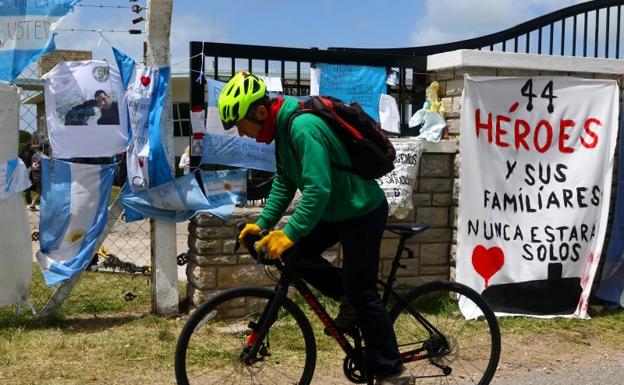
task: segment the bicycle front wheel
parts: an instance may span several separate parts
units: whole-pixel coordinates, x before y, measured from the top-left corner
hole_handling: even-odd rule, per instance
[[[462,284],[446,281],[436,281],[419,286],[407,293],[403,301],[395,305],[390,312],[399,348],[406,368],[416,379],[416,384],[472,384],[485,385],[489,384],[496,370],[500,354],[501,344],[499,327],[495,316],[488,304],[477,292]]]
[[[316,361],[316,347],[314,335],[309,322],[301,310],[287,297],[278,312],[278,316],[261,345],[261,349],[252,363],[246,362],[242,359],[249,344],[249,336],[258,329],[259,319],[265,308],[275,296],[275,292],[267,289],[259,288],[238,288],[223,292],[201,305],[191,316],[183,328],[177,343],[175,357],[175,372],[178,385],[239,384],[291,384],[308,385],[312,378]]]

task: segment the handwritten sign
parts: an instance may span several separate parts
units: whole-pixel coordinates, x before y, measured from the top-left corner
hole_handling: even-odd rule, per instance
[[[461,154],[458,229],[457,280],[479,290],[498,314],[557,315],[572,315],[587,318],[587,305],[593,279],[599,262],[607,224],[613,159],[617,129],[618,89],[615,81],[553,77],[517,78],[474,78],[466,77],[462,105],[460,150]],[[461,309],[467,317],[473,309],[465,307]]]
[[[320,96],[332,96],[342,100],[348,103],[357,102],[374,120],[379,120],[379,102],[381,94],[386,93],[387,88],[386,81],[387,76],[386,69],[382,67],[375,67],[351,65],[339,65],[320,63],[315,66],[320,70],[319,89]]]
[[[406,218],[410,210],[413,210],[412,192],[418,169],[422,152],[422,142],[419,140],[394,140],[393,144],[396,152],[395,169],[383,177],[377,180],[378,183],[385,193],[390,209],[390,214],[400,219]]]
[[[152,104],[152,97],[154,90],[154,86],[159,83],[155,81],[158,74],[158,69],[136,63],[132,78],[127,86],[125,95],[127,102],[130,120],[131,142],[129,150],[135,155],[145,157],[149,156],[149,118],[150,108]]]

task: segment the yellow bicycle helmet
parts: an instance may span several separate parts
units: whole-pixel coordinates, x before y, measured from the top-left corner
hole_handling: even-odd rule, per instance
[[[251,105],[265,96],[266,92],[266,86],[264,82],[254,75],[244,71],[238,73],[229,80],[221,92],[218,102],[218,110],[224,129],[229,130],[239,121],[244,118],[248,112]]]

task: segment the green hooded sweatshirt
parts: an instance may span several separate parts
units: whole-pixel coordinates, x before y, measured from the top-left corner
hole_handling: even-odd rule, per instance
[[[302,198],[291,218],[282,230],[294,243],[310,232],[320,220],[334,222],[346,220],[367,214],[378,207],[385,198],[384,194],[375,180],[367,180],[353,173],[332,168],[332,164],[351,166],[350,158],[342,142],[322,119],[312,114],[301,114],[293,120],[289,139],[287,126],[289,118],[299,106],[297,98],[286,97],[276,117],[275,139],[279,162],[273,185],[265,206],[257,222],[261,228],[267,229],[276,225],[292,200],[297,189],[302,190]],[[295,148],[298,157],[294,154],[291,145]]]

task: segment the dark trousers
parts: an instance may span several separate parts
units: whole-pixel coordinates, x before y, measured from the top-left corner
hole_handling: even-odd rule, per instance
[[[315,228],[298,242],[297,259],[303,265],[297,269],[304,279],[326,296],[339,300],[343,297],[356,309],[359,326],[374,366],[375,373],[381,377],[398,373],[402,366],[395,336],[387,311],[378,293],[376,284],[380,255],[380,247],[388,212],[388,202],[384,201],[378,208],[363,216],[339,222],[319,222]],[[342,270],[333,266],[320,254],[340,241],[342,247]]]

